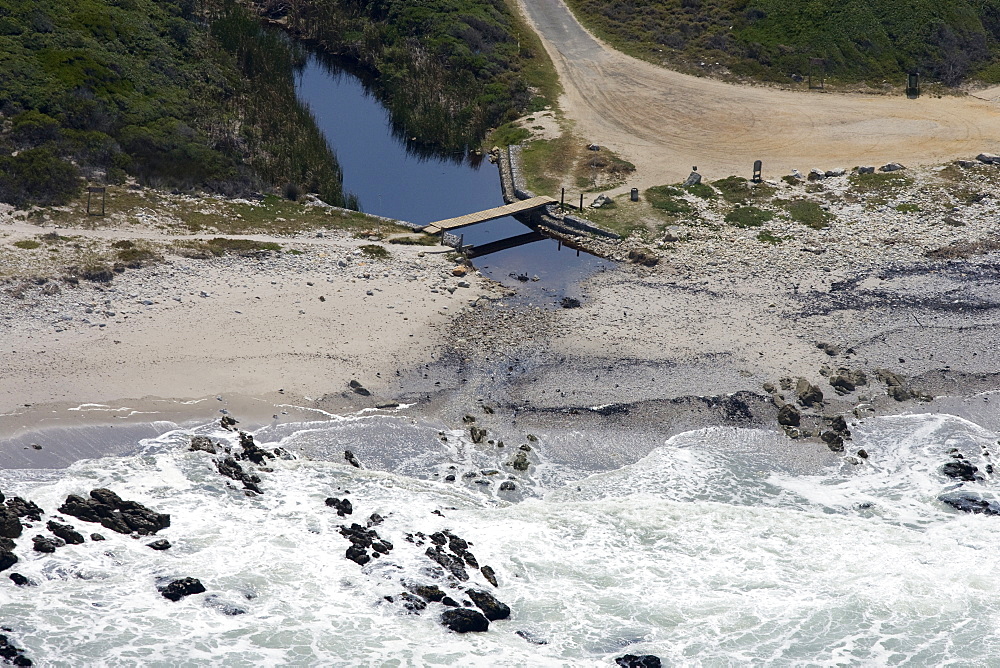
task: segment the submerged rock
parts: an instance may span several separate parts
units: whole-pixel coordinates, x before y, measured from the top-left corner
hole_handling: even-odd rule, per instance
[[[993,516],[1000,515],[1000,503],[993,501],[989,501],[970,493],[962,492],[939,495],[939,500],[959,511],[976,514],[981,514]]]
[[[191,440],[189,448],[190,451],[203,451],[212,454],[216,454],[217,450],[216,444],[209,438],[204,436],[194,436]]]
[[[24,655],[24,650],[15,646],[6,635],[0,634],[0,657],[6,663],[16,666],[32,666],[33,662]]]
[[[198,579],[189,577],[179,579],[175,580],[163,587],[157,589],[163,597],[175,602],[186,596],[205,592],[206,590],[202,583]]]
[[[56,549],[65,545],[66,543],[62,539],[54,537],[48,537],[40,535],[37,535],[32,538],[34,551],[42,553],[54,553]]]
[[[427,601],[432,602],[439,602],[443,600],[445,596],[445,592],[436,585],[415,585],[410,588],[413,593]]]
[[[360,462],[351,450],[344,450],[344,456],[345,460],[351,465],[356,468],[363,468]]]
[[[14,572],[8,575],[9,579],[17,586],[21,587],[28,586],[37,586],[36,583],[19,573]]]
[[[259,494],[263,493],[258,484],[261,480],[258,476],[247,473],[239,463],[232,456],[227,456],[222,459],[215,460],[216,467],[220,474],[243,484],[244,488]]]
[[[494,587],[499,587],[498,583],[494,569],[488,565],[485,565],[481,567],[480,571],[485,579]]]
[[[967,481],[975,481],[977,477],[978,468],[966,461],[958,460],[948,462],[941,467],[940,472],[944,475],[956,479]]]
[[[466,608],[453,608],[442,613],[441,619],[441,623],[449,629],[458,633],[479,632],[486,632],[489,628],[489,622],[485,616],[478,611]]]
[[[615,659],[617,665],[623,668],[661,668],[661,661],[656,655],[635,655],[627,654]]]

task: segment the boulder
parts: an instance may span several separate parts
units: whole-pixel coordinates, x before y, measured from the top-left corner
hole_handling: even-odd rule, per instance
[[[826,178],[826,174],[824,170],[814,168],[809,171],[807,178],[808,181],[815,181],[822,180]]]
[[[798,427],[801,419],[801,415],[798,409],[793,404],[786,404],[779,409],[777,418],[780,425],[787,426]]]
[[[216,454],[217,451],[215,443],[209,438],[204,436],[193,436],[189,446],[189,451],[203,451],[212,454]]]
[[[443,550],[439,544],[430,549],[430,547],[425,551],[426,556],[433,560],[455,576],[459,581],[469,581],[469,576],[465,568],[465,560],[449,554]]]
[[[6,635],[0,634],[0,658],[6,663],[16,666],[32,666],[33,662],[24,655],[24,650],[15,646]]]
[[[85,542],[84,536],[75,530],[71,525],[60,523],[50,519],[47,523],[47,528],[56,536],[63,540],[68,544],[81,544]]]
[[[21,574],[15,572],[8,575],[9,579],[17,586],[23,587],[24,586],[36,586],[36,583]]]
[[[986,164],[1000,164],[1000,156],[994,154],[982,153],[975,158],[980,162]]]
[[[470,426],[470,436],[473,442],[478,444],[482,442],[487,434],[487,429],[475,426]]]
[[[485,565],[480,568],[480,571],[485,579],[494,587],[499,587],[494,569],[487,565]]]
[[[91,533],[90,537],[92,541],[105,541],[106,539],[104,536],[98,533]]]
[[[170,526],[170,514],[157,513],[136,502],[123,500],[115,493],[106,489],[96,489],[91,491],[89,500],[75,495],[69,495],[63,505],[59,507],[59,512],[89,522],[96,522],[109,529],[124,534],[135,532],[141,535],[155,534],[159,530]]]
[[[657,265],[660,259],[651,250],[645,249],[634,249],[629,251],[628,256],[629,261],[643,266],[652,267]]]
[[[905,167],[899,163],[891,162],[880,167],[878,171],[885,172],[889,172],[900,171],[905,169]]]
[[[851,433],[848,427],[846,420],[841,414],[831,419],[831,429],[841,435],[846,439],[851,438]]]
[[[231,456],[226,455],[224,458],[215,460],[216,467],[220,474],[243,484],[244,488],[259,494],[263,493],[258,485],[260,478],[255,475],[248,474],[238,462]]]
[[[357,458],[351,450],[344,450],[344,456],[345,460],[351,465],[356,468],[362,468],[360,461]]]
[[[871,174],[875,172],[875,168],[871,166],[860,166],[855,169],[858,174]]]
[[[171,548],[172,546],[168,540],[164,539],[158,539],[147,544],[147,547],[157,551],[163,551]]]
[[[10,538],[6,537],[0,537],[0,551],[12,551],[15,549],[16,545],[15,541]]]
[[[56,537],[46,537],[41,535],[37,535],[32,538],[34,551],[42,553],[54,553],[58,547],[61,547],[65,545],[65,541]]]
[[[352,514],[353,508],[350,500],[345,498],[343,500],[332,497],[325,499],[326,505],[335,509],[339,517],[343,517]]]
[[[0,507],[0,537],[13,538],[17,538],[21,535],[23,528],[18,516],[13,512],[6,508]]]
[[[530,462],[525,452],[520,451],[516,453],[511,461],[507,462],[507,465],[518,471],[527,471],[530,465]]]
[[[612,198],[610,198],[603,194],[596,197],[590,205],[591,208],[595,208],[599,209],[610,205],[614,203]]]
[[[436,585],[416,585],[411,587],[411,591],[425,600],[431,602],[440,602],[445,596],[445,592]]]
[[[833,431],[823,431],[820,438],[826,443],[829,449],[834,452],[844,452],[844,442],[843,437]]]
[[[940,470],[942,474],[951,478],[966,481],[973,481],[977,480],[978,468],[967,461],[961,460],[956,460],[945,463]]]
[[[202,583],[198,579],[189,577],[185,577],[171,582],[165,586],[157,588],[163,597],[175,602],[187,596],[205,592],[206,590]]]
[[[623,668],[661,668],[661,661],[656,655],[635,655],[627,654],[615,659],[617,665]]]
[[[363,387],[363,386],[359,381],[355,380],[351,380],[349,383],[349,387],[353,390],[352,391],[361,396],[369,396],[371,395],[370,391]]]
[[[695,171],[692,171],[686,179],[683,184],[684,187],[688,187],[701,184],[702,179],[702,175]]]
[[[18,557],[11,552],[5,550],[0,552],[0,571],[6,570],[18,562]]]
[[[567,296],[562,298],[560,304],[562,308],[578,308],[581,306],[581,302],[579,299]]]
[[[796,394],[800,403],[804,406],[809,407],[823,402],[823,394],[819,387],[810,383],[805,378],[800,378],[796,386]]]
[[[509,606],[501,602],[488,592],[481,590],[469,589],[465,592],[473,602],[483,613],[490,622],[509,618],[511,612]]]
[[[452,608],[442,613],[441,622],[444,626],[453,631],[458,633],[479,632],[486,632],[489,628],[489,622],[485,616],[478,611],[466,608]]]
[[[993,516],[1000,515],[1000,504],[995,501],[989,501],[967,492],[958,492],[939,496],[939,500],[959,511],[976,514],[981,514]]]
[[[264,465],[267,460],[276,458],[273,453],[259,447],[255,442],[253,436],[240,430],[239,435],[242,452],[239,456],[241,459],[248,460],[259,466]]]
[[[469,270],[467,266],[461,265],[456,265],[451,271],[452,275],[456,277],[463,277],[467,275]]]
[[[234,417],[226,415],[221,418],[220,423],[221,427],[227,430],[233,430],[238,422]]]
[[[846,173],[846,169],[840,168],[832,170],[826,170],[825,175],[827,178],[844,176]]]

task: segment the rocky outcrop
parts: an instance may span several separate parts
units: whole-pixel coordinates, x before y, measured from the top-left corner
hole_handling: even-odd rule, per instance
[[[339,516],[342,517],[352,514],[353,508],[349,499],[339,499],[334,497],[328,497],[325,501],[326,506],[334,508]]]
[[[779,408],[777,418],[779,425],[785,426],[798,427],[801,421],[801,413],[793,404],[786,404]]]
[[[940,495],[939,500],[957,510],[968,513],[989,515],[994,516],[1000,515],[1000,503],[993,501],[989,501],[971,493],[965,492],[957,492]]]
[[[441,602],[445,597],[445,592],[436,585],[414,585],[410,587],[411,592],[429,602]]]
[[[158,590],[163,597],[175,602],[187,596],[205,592],[206,590],[202,583],[198,579],[189,577],[174,580],[163,587],[158,587]]]
[[[495,587],[499,587],[495,572],[493,568],[487,565],[481,567],[480,571],[483,576],[491,585]]]
[[[11,581],[17,586],[21,587],[30,586],[36,586],[36,583],[31,580],[23,575],[19,573],[10,573],[8,576]]]
[[[262,490],[258,485],[261,481],[257,475],[246,472],[240,464],[231,456],[227,456],[223,458],[215,460],[216,467],[220,474],[242,484],[245,489],[257,494],[263,494]]]
[[[466,570],[464,561],[456,556],[448,553],[443,550],[439,544],[429,548],[425,552],[426,556],[433,560],[461,581],[469,581],[469,576]]]
[[[819,387],[810,383],[805,378],[800,378],[796,385],[795,391],[799,402],[802,406],[809,407],[822,403],[824,398],[823,394]]]
[[[21,535],[23,528],[18,516],[13,512],[6,508],[0,507],[0,537],[13,538],[17,538]]]
[[[147,544],[147,547],[157,551],[163,551],[171,548],[172,546],[168,540],[164,539],[158,539]]]
[[[486,632],[489,628],[489,621],[481,612],[467,608],[453,608],[443,612],[441,618],[441,622],[444,626],[453,631],[458,633],[481,632]]]
[[[240,430],[239,435],[242,452],[237,456],[241,459],[250,461],[259,466],[263,466],[267,460],[276,458],[274,454],[259,447],[255,442],[253,436]]]
[[[123,500],[111,490],[101,488],[90,491],[90,500],[76,495],[69,495],[63,505],[59,507],[59,512],[89,522],[99,523],[106,528],[116,532],[126,534],[135,532],[140,535],[154,534],[161,529],[170,526],[170,515],[153,511],[136,502]]]
[[[339,528],[339,532],[353,544],[347,550],[345,556],[356,563],[363,566],[374,558],[379,558],[393,549],[392,543],[382,539],[374,529],[364,527],[354,522],[350,527],[343,525]]]
[[[62,539],[55,537],[48,537],[40,535],[36,535],[32,539],[34,551],[42,553],[54,553],[56,549],[65,545],[66,543]]]
[[[906,401],[912,399],[929,400],[933,397],[925,393],[914,389],[910,384],[905,377],[889,370],[880,368],[876,370],[876,376],[886,384],[887,394],[898,402]]]
[[[491,593],[482,590],[468,589],[466,593],[472,601],[483,613],[490,622],[509,618],[511,612],[509,607],[495,598]]]
[[[361,463],[355,455],[351,450],[344,450],[344,456],[345,460],[353,467],[361,469],[362,467]]]
[[[37,504],[19,497],[12,497],[6,501],[7,508],[19,517],[25,518],[32,521],[41,521],[41,517],[44,512]]]
[[[18,562],[18,557],[11,552],[6,550],[0,550],[0,571],[7,570]]]
[[[212,454],[217,454],[217,446],[210,438],[203,436],[193,436],[189,446],[189,451],[203,451]]]
[[[859,386],[867,385],[867,377],[863,370],[852,370],[844,368],[839,368],[836,373],[830,376],[829,383],[839,395],[846,395],[855,390]]]
[[[60,523],[54,520],[47,521],[47,528],[56,536],[64,541],[68,544],[81,544],[85,542],[84,536],[78,532],[70,525]]]
[[[975,481],[979,478],[978,474],[979,468],[964,460],[956,460],[945,463],[939,471],[944,475],[958,480],[967,481]]]

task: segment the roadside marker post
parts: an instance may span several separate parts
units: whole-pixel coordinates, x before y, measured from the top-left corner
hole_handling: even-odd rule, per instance
[[[87,210],[87,215],[105,216],[106,194],[106,187],[88,187]],[[95,194],[101,194],[101,202],[100,213],[92,213],[92,196]]]

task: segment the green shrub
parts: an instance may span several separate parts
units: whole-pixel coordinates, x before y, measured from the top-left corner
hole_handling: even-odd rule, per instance
[[[919,212],[920,209],[919,205],[912,203],[901,203],[895,207],[897,211],[904,213],[914,213]]]
[[[786,210],[792,219],[805,225],[813,229],[822,229],[828,226],[833,219],[833,215],[823,210],[819,204],[810,200],[791,200],[784,204]]]
[[[79,195],[82,187],[78,169],[70,163],[60,158],[49,148],[37,148],[24,151],[15,156],[0,156],[0,201],[19,207],[34,205],[63,205]]]
[[[698,183],[685,188],[688,192],[698,197],[706,200],[715,199],[719,196],[716,190],[709,185],[704,183]]]
[[[228,252],[240,254],[250,254],[269,251],[281,251],[280,244],[273,242],[265,242],[249,239],[238,239],[217,237],[210,240],[206,243],[207,248],[215,255],[220,256]]]
[[[644,193],[645,199],[655,208],[673,214],[682,214],[691,213],[694,209],[690,204],[677,196],[683,195],[683,191],[676,187],[664,185],[648,188]]]
[[[375,244],[367,244],[359,247],[359,249],[366,257],[383,260],[390,257],[389,251],[383,246]]]
[[[775,214],[770,211],[751,206],[738,206],[725,216],[725,221],[737,227],[745,228],[752,227],[759,227],[764,223],[773,219]]]
[[[780,236],[775,235],[770,231],[765,229],[758,233],[757,238],[759,241],[773,245],[776,245],[785,241],[785,238]]]
[[[25,240],[21,240],[14,242],[14,246],[22,249],[29,250],[37,249],[41,246],[41,242],[34,240],[29,239]]]

